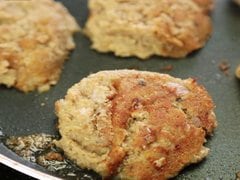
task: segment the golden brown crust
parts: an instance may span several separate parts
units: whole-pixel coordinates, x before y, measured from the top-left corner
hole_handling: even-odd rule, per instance
[[[63,138],[55,143],[64,150],[66,155],[75,160],[78,165],[85,168],[93,169],[105,177],[115,176],[122,179],[165,179],[175,176],[183,168],[189,164],[198,162],[208,154],[208,149],[203,146],[206,134],[211,133],[216,126],[216,120],[213,111],[214,106],[212,101],[205,89],[197,84],[193,79],[181,80],[167,75],[148,72],[125,70],[117,71],[103,71],[85,78],[77,84],[70,88],[65,98],[56,102],[56,112],[59,118],[59,130]]]
[[[14,1],[1,1],[0,6],[0,84],[4,84],[10,87],[15,87],[20,90],[26,92],[37,89],[40,91],[44,91],[49,89],[51,85],[56,84],[60,75],[63,63],[66,59],[70,50],[72,50],[75,46],[71,35],[79,29],[77,24],[73,18],[63,6],[63,5],[52,0],[30,1]]]
[[[212,29],[210,18],[208,14],[212,6],[213,2],[212,0],[185,0],[181,1],[175,0],[165,0],[161,1],[155,0],[148,1],[144,0],[120,0],[116,1],[110,0],[90,0],[89,3],[90,14],[84,30],[87,35],[93,42],[92,47],[101,52],[113,52],[118,56],[136,56],[142,59],[145,59],[154,54],[169,57],[179,58],[184,57],[191,52],[204,46],[211,33]]]

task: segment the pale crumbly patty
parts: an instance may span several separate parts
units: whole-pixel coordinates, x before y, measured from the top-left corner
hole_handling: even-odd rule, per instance
[[[14,0],[8,1],[0,0],[0,84],[4,84],[8,87],[15,87],[20,90],[26,92],[37,89],[40,91],[44,91],[49,89],[51,85],[56,84],[59,78],[63,64],[67,57],[70,50],[74,49],[75,45],[72,37],[73,33],[79,30],[79,27],[74,19],[62,4],[51,0],[36,0],[24,1]]]
[[[153,55],[157,55],[177,58],[184,57],[191,52],[204,46],[212,31],[210,16],[208,15],[213,6],[213,0],[160,0],[89,0],[89,5],[90,14],[84,29],[85,34],[92,40],[92,48],[100,52],[114,52],[115,55],[124,57],[131,56],[136,56],[142,59],[145,59]]]
[[[55,142],[58,147],[62,148],[67,156],[83,168],[93,169],[104,177],[116,177],[122,179],[164,179],[176,176],[179,171],[187,165],[198,162],[207,156],[209,149],[203,146],[205,142],[205,136],[211,133],[217,125],[215,115],[213,111],[214,105],[211,98],[203,87],[198,85],[193,79],[181,80],[168,75],[150,72],[129,70],[118,70],[114,71],[104,71],[93,74],[82,80],[69,89],[65,98],[56,102],[56,113],[59,119],[58,129],[61,135],[61,139]]]

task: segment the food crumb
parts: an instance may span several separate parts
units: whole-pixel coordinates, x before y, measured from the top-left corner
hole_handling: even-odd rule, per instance
[[[68,173],[67,176],[76,176],[76,174],[74,173]]]
[[[55,152],[49,152],[49,153],[45,155],[45,159],[47,160],[51,160],[62,161],[64,160],[63,156],[59,153]]]
[[[45,103],[43,101],[40,105],[43,107],[44,105],[45,107]]]
[[[224,61],[222,62],[218,65],[218,66],[221,71],[227,76],[229,75],[228,69],[229,71],[230,67],[230,64],[228,62]]]
[[[162,71],[169,71],[173,70],[173,65],[169,64],[171,65],[167,65],[159,69]]]
[[[37,161],[36,162],[40,165],[44,167],[50,171],[55,172],[65,169],[68,169],[69,164],[68,163],[65,159],[61,159],[60,161],[56,159],[51,159],[50,157],[46,157],[49,155],[43,154],[37,157]]]
[[[236,77],[240,79],[240,66],[239,64],[235,72]]]

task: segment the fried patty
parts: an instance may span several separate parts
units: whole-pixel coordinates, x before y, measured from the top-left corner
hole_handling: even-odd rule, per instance
[[[122,179],[166,179],[175,176],[187,165],[198,162],[207,156],[209,149],[203,146],[206,135],[212,133],[217,124],[214,112],[213,113],[214,105],[212,99],[204,88],[196,83],[194,79],[181,80],[168,75],[144,71],[124,70],[117,70],[115,71],[102,71],[91,75],[85,78],[69,89],[64,99],[61,99],[56,102],[56,113],[59,119],[58,127],[61,135],[61,139],[55,142],[58,147],[62,148],[67,156],[83,168],[93,169],[104,177],[114,177]]]
[[[52,0],[32,0],[28,1],[13,0],[9,1],[0,1],[0,84],[4,84],[8,87],[14,87],[22,91],[26,92],[34,90],[45,91],[49,89],[51,85],[56,84],[59,78],[63,64],[67,58],[70,50],[74,49],[75,45],[72,36],[79,28],[76,22],[63,5]]]
[[[113,52],[118,56],[126,57],[131,56],[137,56],[138,58],[145,59],[153,55],[158,55],[168,57],[179,58],[187,56],[191,52],[204,46],[212,31],[212,27],[209,13],[213,7],[213,0],[160,0],[89,0],[89,5],[90,14],[85,27],[85,34],[92,40],[92,48],[100,52]]]

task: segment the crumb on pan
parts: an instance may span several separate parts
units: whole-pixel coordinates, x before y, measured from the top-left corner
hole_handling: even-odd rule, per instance
[[[41,0],[39,1],[1,1],[0,6],[0,83],[5,85],[8,87],[14,87],[22,91],[27,92],[37,89],[40,92],[49,90],[50,86],[56,84],[60,75],[64,61],[68,58],[69,51],[74,49],[75,45],[72,37],[73,33],[80,29],[75,20],[61,3],[50,0]]]
[[[222,61],[224,62],[221,62],[218,66],[220,70],[224,73],[224,75],[228,76],[229,74],[230,64],[226,61]]]
[[[214,106],[211,98],[203,87],[198,85],[195,80],[191,79],[182,80],[163,74],[149,72],[130,70],[118,70],[114,71],[104,71],[88,76],[69,89],[64,99],[61,99],[56,102],[56,113],[59,119],[58,126],[61,137],[60,141],[55,141],[56,145],[64,150],[65,155],[76,162],[80,167],[85,168],[92,169],[99,173],[104,177],[114,177],[122,179],[161,179],[169,178],[177,175],[179,171],[187,165],[198,162],[208,155],[209,149],[203,146],[207,134],[211,134],[217,125],[216,118],[213,110]]]
[[[172,66],[174,65],[169,64],[171,65],[167,65],[159,69],[162,71],[172,71],[174,67]]]

